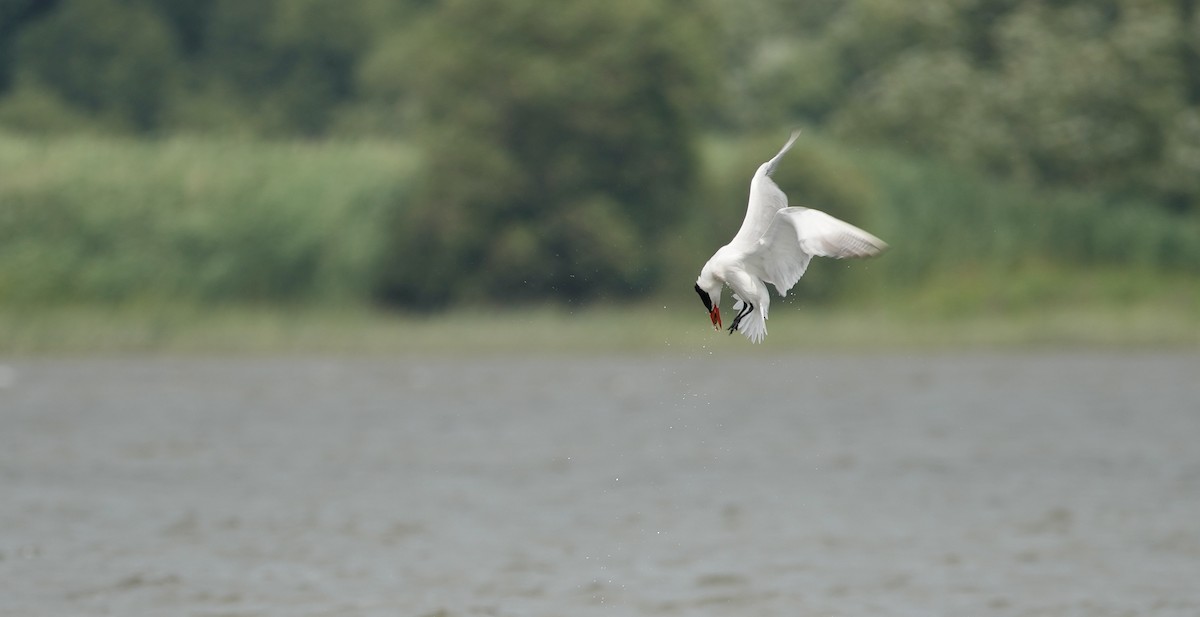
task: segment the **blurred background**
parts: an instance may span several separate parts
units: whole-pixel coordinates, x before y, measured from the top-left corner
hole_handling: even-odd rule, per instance
[[[1200,614],[1200,380],[1200,0],[209,0],[0,0],[0,615],[346,615],[351,616],[908,615],[1193,617]],[[874,260],[819,261],[775,309],[764,346],[714,331],[692,288],[700,267],[739,227],[752,174],[799,126],[804,132],[775,175],[793,204],[816,206],[884,238],[892,249]]]
[[[867,263],[820,262],[796,289],[799,305],[816,310],[890,310],[939,319],[990,315],[1012,320],[1053,310],[1148,315],[1174,324],[1161,341],[1194,332],[1200,304],[1200,5],[1196,0],[935,0],[914,5],[883,0],[788,2],[781,0],[627,0],[596,2],[377,0],[5,0],[0,3],[0,296],[9,349],[53,345],[10,334],[47,315],[250,307],[260,310],[329,309],[403,315],[497,307],[666,307],[704,326],[690,286],[701,265],[738,228],[750,177],[798,125],[806,131],[776,176],[794,204],[823,208],[890,241],[891,252]],[[60,318],[42,329],[70,337]]]

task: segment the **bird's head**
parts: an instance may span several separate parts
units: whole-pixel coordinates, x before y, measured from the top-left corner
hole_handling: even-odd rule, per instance
[[[721,330],[722,324],[719,307],[722,285],[721,281],[711,276],[706,276],[702,274],[695,284],[695,289],[706,309],[709,313],[710,318],[713,325],[717,330]]]

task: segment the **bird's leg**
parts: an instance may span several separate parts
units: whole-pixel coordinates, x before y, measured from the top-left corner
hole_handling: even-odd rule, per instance
[[[734,328],[737,329],[743,319],[749,315],[755,309],[754,305],[747,302],[745,307],[743,309],[735,319]]]
[[[745,305],[739,309],[739,311],[731,322],[731,325],[727,328],[727,332],[731,335],[735,331],[740,320],[742,316],[742,313],[745,309]]]
[[[728,329],[730,335],[735,331],[736,331],[742,319],[754,310],[754,306],[746,301],[743,307],[735,317],[731,325]]]

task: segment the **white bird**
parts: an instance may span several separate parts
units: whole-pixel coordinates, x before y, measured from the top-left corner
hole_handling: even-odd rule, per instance
[[[747,213],[739,231],[729,243],[717,250],[702,269],[695,286],[715,328],[721,330],[722,324],[719,308],[723,286],[728,285],[734,293],[736,316],[727,331],[741,331],[751,342],[758,343],[765,337],[770,299],[766,283],[772,284],[780,296],[785,296],[805,272],[813,256],[840,258],[873,256],[887,248],[887,244],[874,235],[818,210],[788,205],[787,197],[771,178],[779,162],[800,134],[797,130],[774,157],[760,166],[751,181]]]

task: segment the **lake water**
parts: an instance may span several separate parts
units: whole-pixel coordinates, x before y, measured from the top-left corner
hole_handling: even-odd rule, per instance
[[[0,374],[0,615],[392,616],[789,615],[852,616],[1200,616],[1200,355],[1167,353],[1037,353],[807,355],[536,357],[465,359],[122,359],[9,361]]]

